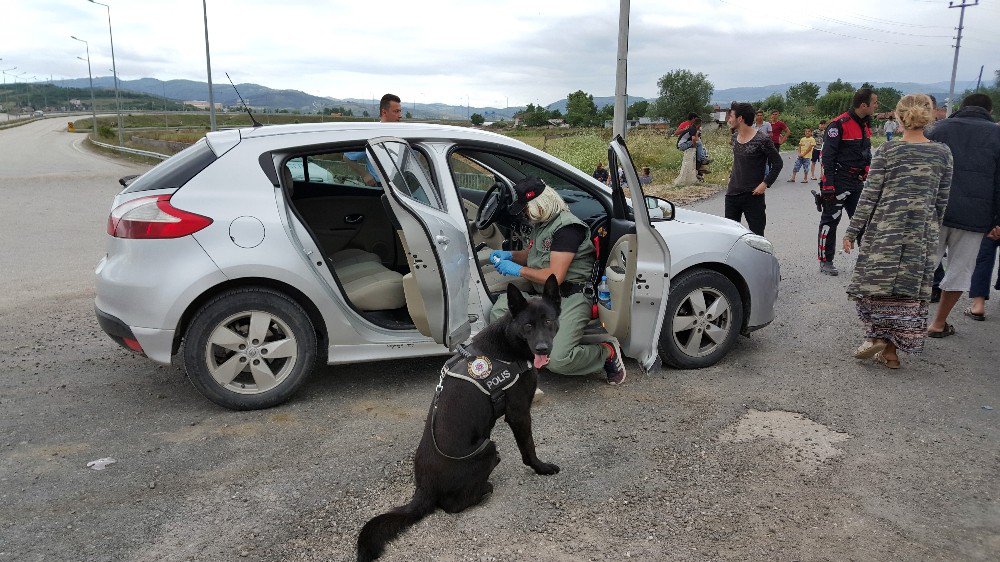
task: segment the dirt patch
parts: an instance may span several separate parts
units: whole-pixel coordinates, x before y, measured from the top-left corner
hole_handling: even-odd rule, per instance
[[[765,412],[751,409],[740,420],[722,431],[719,435],[720,442],[747,442],[762,439],[770,439],[783,443],[787,461],[801,467],[815,467],[843,452],[834,445],[850,438],[849,434],[833,430],[798,413],[777,410]]]

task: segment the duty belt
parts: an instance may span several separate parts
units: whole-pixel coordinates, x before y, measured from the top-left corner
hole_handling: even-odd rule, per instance
[[[584,293],[585,296],[589,297],[593,296],[593,285],[590,283],[574,283],[564,282],[559,287],[561,297],[565,298],[577,293]]]

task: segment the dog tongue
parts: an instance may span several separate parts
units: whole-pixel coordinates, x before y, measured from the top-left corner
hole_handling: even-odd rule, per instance
[[[549,361],[548,355],[544,355],[534,354],[534,368],[539,369],[546,365]]]

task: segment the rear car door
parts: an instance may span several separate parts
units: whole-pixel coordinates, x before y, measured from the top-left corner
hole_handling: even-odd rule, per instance
[[[428,172],[419,162],[415,151],[405,140],[392,137],[378,137],[370,140],[366,148],[370,159],[375,164],[382,183],[386,188],[388,202],[405,236],[410,256],[411,272],[416,280],[426,311],[430,335],[435,341],[453,349],[467,339],[471,333],[468,312],[468,303],[470,272],[469,265],[470,252],[464,225],[446,212],[444,198],[436,189]]]
[[[624,172],[634,215],[636,247],[630,253],[635,264],[629,264],[627,281],[632,282],[623,288],[622,297],[615,300],[630,309],[627,340],[621,342],[625,354],[638,360],[644,369],[648,371],[658,366],[659,360],[657,348],[669,289],[669,250],[664,240],[651,223],[642,188],[635,168],[623,138],[619,134],[609,144],[609,155],[620,164]],[[613,177],[613,196],[624,197],[624,187]],[[615,258],[613,250],[608,261],[610,265]],[[634,278],[631,272],[634,265]]]

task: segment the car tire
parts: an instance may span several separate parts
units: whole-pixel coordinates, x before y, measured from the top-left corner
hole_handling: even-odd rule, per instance
[[[299,304],[280,292],[265,288],[243,288],[222,293],[209,301],[195,314],[186,329],[182,354],[187,377],[196,389],[215,404],[234,410],[252,410],[273,407],[286,401],[295,393],[315,367],[317,355],[317,335],[309,316]]]
[[[741,296],[736,286],[724,275],[714,270],[696,269],[682,274],[672,283],[659,340],[659,352],[664,361],[672,367],[682,369],[696,369],[714,365],[730,351],[741,331],[744,314]]]

